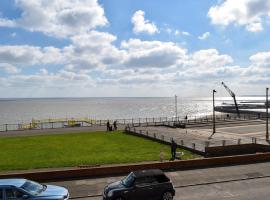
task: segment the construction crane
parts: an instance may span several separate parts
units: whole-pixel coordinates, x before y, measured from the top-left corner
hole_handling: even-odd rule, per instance
[[[238,107],[238,106],[234,92],[233,93],[223,81],[222,83],[221,83],[232,97],[234,101],[235,106],[237,114],[237,115],[240,119],[240,113]]]

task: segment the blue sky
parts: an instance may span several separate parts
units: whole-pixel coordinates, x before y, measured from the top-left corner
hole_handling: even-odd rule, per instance
[[[0,97],[23,97],[110,96],[171,96],[175,94],[182,96],[208,96],[213,88],[220,90],[220,95],[227,95],[219,82],[224,81],[238,94],[242,95],[251,94],[262,94],[269,84],[270,48],[269,36],[270,28],[270,0],[240,0],[236,3],[232,0],[207,0],[203,1],[189,0],[173,0],[169,1],[143,0],[134,1],[130,0],[53,0],[49,1],[35,0],[0,0]]]

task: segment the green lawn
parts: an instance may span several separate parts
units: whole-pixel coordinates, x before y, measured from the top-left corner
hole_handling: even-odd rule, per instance
[[[32,169],[37,168],[62,167],[85,165],[124,163],[131,163],[145,161],[150,161],[159,160],[159,154],[161,149],[164,149],[166,159],[170,159],[170,147],[165,145],[138,137],[125,134],[120,131],[105,133],[107,132],[74,133],[59,135],[51,135],[37,136],[0,138],[0,170]],[[185,159],[196,157],[197,156],[186,151],[185,152],[184,160]]]

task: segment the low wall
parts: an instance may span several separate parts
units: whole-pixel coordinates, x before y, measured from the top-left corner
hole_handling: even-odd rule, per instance
[[[268,145],[257,144],[253,143],[254,144],[249,144],[231,145],[222,146],[210,147],[205,147],[205,156],[207,157],[226,156],[233,155],[250,154],[254,154],[260,152],[270,152],[270,146]]]
[[[155,163],[141,164],[131,164],[112,166],[104,166],[88,168],[77,169],[59,170],[43,171],[36,172],[20,173],[0,174],[0,179],[7,178],[25,178],[34,180],[39,181],[53,181],[62,180],[83,178],[87,178],[101,176],[107,176],[125,174],[135,170],[150,169],[157,168],[163,170],[186,170],[200,168],[204,168],[222,166],[234,165],[243,164],[247,164],[261,162],[270,162],[270,153],[259,153],[258,154],[235,156],[218,157],[212,158],[206,158],[189,160],[166,162]]]

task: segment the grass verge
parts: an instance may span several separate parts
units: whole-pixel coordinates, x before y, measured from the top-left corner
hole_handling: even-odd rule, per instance
[[[0,171],[7,170],[30,169],[40,168],[63,167],[69,167],[83,165],[110,164],[129,163],[133,163],[145,161],[152,161],[159,160],[159,156],[160,150],[163,150],[165,154],[165,159],[170,159],[170,146],[165,145],[138,137],[125,134],[121,131],[109,132],[74,133],[59,135],[52,135],[34,136],[1,138],[0,143]],[[180,150],[185,152],[183,159],[190,159],[198,156],[184,150]]]

